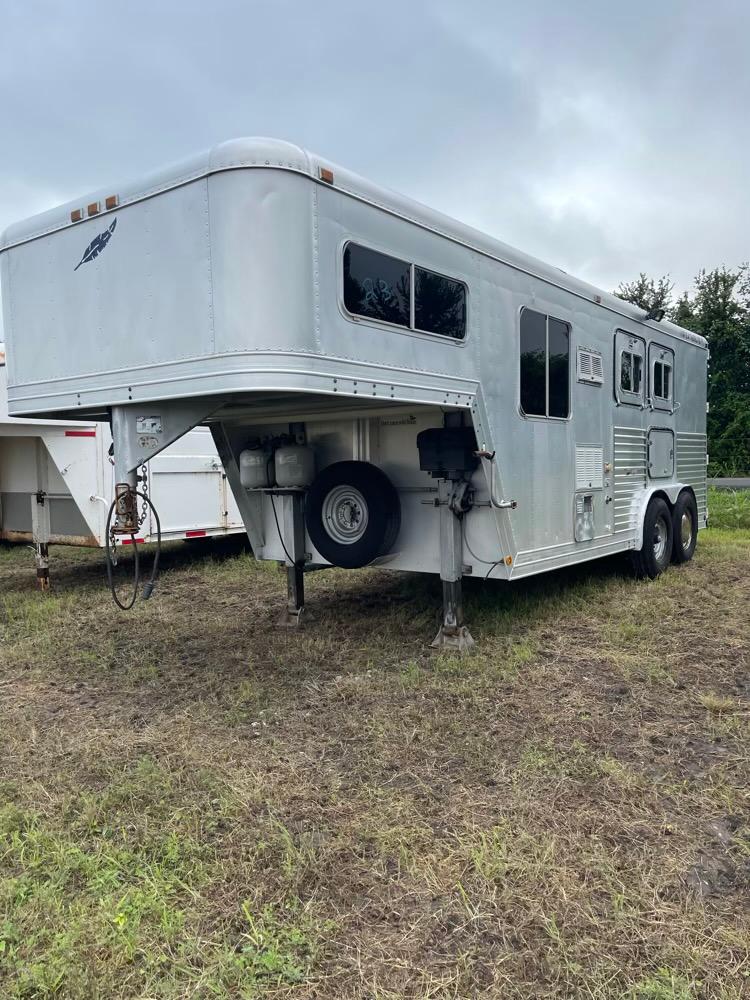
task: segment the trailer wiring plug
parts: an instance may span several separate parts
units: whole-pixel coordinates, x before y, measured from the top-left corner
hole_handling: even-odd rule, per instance
[[[115,586],[113,570],[117,563],[114,549],[116,536],[112,529],[112,519],[117,503],[117,497],[109,508],[105,532],[105,555],[108,583],[113,602],[122,610],[130,610],[136,602],[141,579],[140,568],[140,554],[134,531],[130,536],[134,554],[133,577],[133,589],[129,599],[125,601],[121,601]],[[149,497],[143,491],[133,490],[133,495],[143,501],[145,511],[146,506],[152,511],[156,523],[157,533],[156,550],[150,576],[144,585],[142,596],[145,601],[152,596],[158,576],[161,547],[161,526],[158,512]]]

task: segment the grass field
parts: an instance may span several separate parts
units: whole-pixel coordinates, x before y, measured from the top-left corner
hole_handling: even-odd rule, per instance
[[[274,566],[258,565],[237,547],[170,548],[155,599],[124,615],[110,605],[100,552],[54,549],[52,594],[41,596],[33,590],[33,560],[23,547],[0,547],[0,998],[368,998],[621,998],[625,1000],[739,1000],[750,993],[750,516],[743,500],[713,496],[713,527],[701,535],[696,560],[652,583],[635,583],[616,560],[509,586],[477,582],[467,587],[466,612],[479,649],[465,660],[429,653],[440,604],[437,580],[372,571],[314,573],[308,579],[309,625],[297,635],[273,627],[285,595],[284,575]]]

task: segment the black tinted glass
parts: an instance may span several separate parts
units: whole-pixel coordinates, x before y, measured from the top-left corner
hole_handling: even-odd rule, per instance
[[[568,324],[554,318],[549,317],[549,417],[567,417],[569,413],[569,351],[570,329]]]
[[[635,393],[640,394],[641,390],[643,359],[637,355],[632,355],[633,369],[633,376],[632,391]]]
[[[410,268],[408,264],[399,260],[354,244],[347,244],[344,255],[344,299],[346,307],[351,313],[408,327],[410,323]]]
[[[520,359],[521,391],[521,406],[525,414],[546,416],[546,316],[525,308],[521,315],[520,324],[521,354]]]
[[[632,391],[632,368],[633,356],[628,352],[623,352],[621,356],[621,389],[628,391]]]
[[[466,312],[465,289],[461,283],[415,266],[415,326],[418,330],[460,339],[465,338],[466,322]]]
[[[662,378],[663,366],[659,363],[654,364],[654,395],[660,398],[664,396],[662,385]]]

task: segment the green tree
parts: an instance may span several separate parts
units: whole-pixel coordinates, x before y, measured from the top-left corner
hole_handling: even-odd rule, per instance
[[[732,475],[750,472],[750,292],[746,267],[732,270],[722,266],[711,271],[701,271],[695,280],[693,307],[696,323],[695,327],[708,340],[710,353],[709,374],[709,402],[708,429],[711,470],[714,474]]]
[[[647,311],[655,308],[670,309],[674,284],[667,274],[657,279],[650,278],[642,271],[636,280],[629,282],[621,282],[614,294],[621,298],[634,304]]]

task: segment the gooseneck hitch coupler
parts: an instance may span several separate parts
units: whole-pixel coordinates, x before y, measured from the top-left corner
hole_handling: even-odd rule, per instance
[[[147,492],[146,470],[144,466],[141,478],[144,490],[139,490],[128,483],[118,483],[115,487],[115,497],[109,509],[105,532],[105,545],[107,574],[110,591],[114,602],[121,610],[129,610],[136,602],[141,579],[140,554],[136,534],[143,523],[150,509],[154,517],[157,531],[156,551],[150,576],[145,582],[142,595],[144,600],[148,600],[153,592],[157,581],[161,548],[161,527],[158,513]],[[118,537],[129,536],[133,549],[134,560],[133,567],[133,588],[129,598],[123,601],[118,594],[114,580],[114,568],[117,564],[116,548]],[[139,512],[139,499],[142,503]]]

